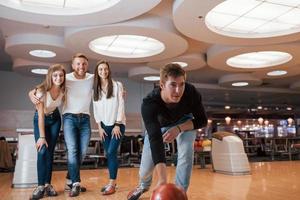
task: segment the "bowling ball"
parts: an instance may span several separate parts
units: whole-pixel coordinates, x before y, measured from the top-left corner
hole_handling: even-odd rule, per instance
[[[151,200],[188,200],[186,193],[183,189],[177,186],[176,185],[171,183],[167,183],[160,186],[155,190],[153,192],[151,196]]]

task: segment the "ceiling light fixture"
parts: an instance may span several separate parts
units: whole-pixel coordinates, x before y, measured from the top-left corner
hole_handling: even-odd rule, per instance
[[[37,68],[35,69],[31,69],[31,72],[35,74],[37,74],[44,75],[48,73],[48,69],[43,69]]]
[[[230,109],[232,107],[229,106],[225,106],[225,109]]]
[[[286,110],[291,111],[293,109],[291,107],[287,107]]]
[[[213,31],[222,35],[233,37],[248,38],[255,38],[272,37],[286,35],[297,32],[300,30],[300,10],[299,8],[300,0],[269,0],[265,1],[255,0],[242,1],[238,0],[226,0],[215,7],[205,16],[205,22],[208,28]]]
[[[292,59],[292,55],[288,53],[284,52],[276,51],[260,51],[258,52],[254,52],[242,54],[227,59],[226,64],[234,68],[242,68],[251,69],[264,68],[279,65],[285,63],[286,63]]]
[[[148,76],[144,77],[144,80],[149,81],[159,81],[160,79],[160,77],[158,76]]]
[[[178,64],[183,68],[188,66],[188,64],[184,62],[171,62],[174,64]]]
[[[129,58],[136,58],[149,57],[158,54],[165,50],[165,45],[161,42],[155,39],[149,37],[134,35],[113,35],[111,36],[107,36],[96,39],[90,42],[89,47],[92,51],[96,52],[96,53],[112,57]]]
[[[233,85],[231,86],[240,87],[248,86],[250,84],[247,82],[236,82],[231,84]]]
[[[46,58],[51,58],[56,56],[56,53],[52,51],[46,50],[32,50],[28,53],[31,55],[35,57]]]
[[[266,74],[269,76],[281,76],[287,74],[287,71],[283,70],[277,70],[269,72]]]

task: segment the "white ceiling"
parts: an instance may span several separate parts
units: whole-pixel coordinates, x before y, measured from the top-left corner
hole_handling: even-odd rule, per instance
[[[143,81],[143,75],[156,75],[159,67],[169,62],[182,61],[187,62],[188,80],[194,83],[203,95],[204,102],[212,110],[216,112],[213,108],[218,108],[218,112],[223,112],[224,105],[230,105],[237,112],[244,112],[249,106],[254,107],[258,105],[268,106],[270,111],[278,107],[288,114],[298,114],[300,107],[300,84],[294,89],[289,88],[300,80],[300,33],[295,33],[278,37],[250,38],[237,38],[216,34],[206,27],[204,19],[208,11],[223,1],[219,0],[150,0],[144,1],[122,0],[120,4],[105,10],[86,15],[70,16],[58,16],[44,15],[17,10],[0,5],[0,71],[12,71],[28,76],[36,76],[29,72],[35,66],[46,68],[52,63],[60,62],[69,65],[72,55],[77,52],[82,52],[90,58],[90,71],[93,71],[96,60],[105,59],[111,63],[112,70],[115,76],[124,77],[138,81]],[[118,34],[131,34],[147,36],[159,40],[165,44],[165,50],[159,54],[144,58],[119,58],[100,55],[89,49],[89,42],[101,36],[114,35]],[[265,69],[254,69],[250,70],[234,69],[226,64],[226,59],[231,56],[254,51],[286,51],[292,55],[293,59],[287,63]],[[233,88],[229,86],[230,80],[225,84],[221,81],[229,77],[238,77],[237,81],[245,76],[255,84],[247,88]],[[55,51],[58,56],[51,58],[36,58],[29,55],[28,51],[34,48],[42,48]],[[269,70],[285,69],[289,73],[279,78],[269,77],[265,75]],[[285,106],[292,106],[294,111],[285,111]]]

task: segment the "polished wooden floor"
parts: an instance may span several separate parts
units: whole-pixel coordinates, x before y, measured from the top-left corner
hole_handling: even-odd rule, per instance
[[[191,184],[188,193],[189,199],[200,200],[287,200],[296,200],[300,199],[300,161],[282,161],[278,162],[265,162],[251,163],[252,175],[235,176],[219,174],[213,172],[209,164],[206,169],[200,169],[198,165],[194,167],[192,175]],[[121,200],[126,199],[126,196],[130,189],[136,186],[138,179],[138,168],[123,168],[119,170],[118,192],[110,196],[102,196],[99,191],[101,186],[105,184],[108,176],[107,171],[103,169],[89,170],[81,170],[82,184],[87,187],[88,191],[75,198],[71,198],[63,191],[66,171],[55,171],[53,174],[53,184],[59,193],[58,197],[47,198],[53,200],[71,199],[76,200],[81,199],[96,200]],[[20,200],[29,199],[33,188],[25,189],[14,189],[10,187],[13,176],[13,173],[0,173],[0,200]],[[175,172],[174,167],[170,167],[168,177],[171,182],[174,177]],[[148,200],[151,195],[151,191],[142,196],[141,200]]]

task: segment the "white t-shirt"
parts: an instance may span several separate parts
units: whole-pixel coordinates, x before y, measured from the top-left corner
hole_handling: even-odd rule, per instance
[[[105,125],[109,126],[113,125],[117,122],[125,125],[127,123],[126,122],[123,93],[123,87],[121,83],[119,82],[113,81],[113,96],[107,100],[106,95],[102,90],[101,99],[97,101],[93,101],[94,115],[95,121],[100,124],[101,120]]]
[[[90,106],[92,95],[93,79],[94,75],[89,73],[86,73],[86,75],[84,79],[78,79],[74,76],[73,72],[71,73],[66,74],[66,103],[64,104],[62,113],[65,114],[65,113],[80,114],[78,113],[90,114]]]
[[[54,111],[55,109],[61,105],[63,97],[63,93],[61,92],[58,97],[54,100],[53,100],[51,95],[49,91],[46,92],[46,95],[44,95],[41,91],[37,90],[36,95],[41,100],[39,101],[44,102],[44,112],[46,115]]]

